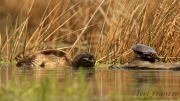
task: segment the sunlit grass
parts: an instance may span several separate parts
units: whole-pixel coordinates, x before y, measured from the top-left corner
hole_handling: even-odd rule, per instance
[[[163,58],[167,61],[178,61],[180,54],[180,40],[179,31],[180,27],[179,22],[179,12],[180,14],[179,0],[170,1],[166,0],[161,1],[151,0],[144,1],[144,0],[133,1],[125,0],[121,1],[117,0],[116,1],[106,0],[98,0],[94,2],[89,1],[83,2],[79,1],[73,2],[71,0],[65,1],[53,1],[44,2],[43,5],[44,9],[37,9],[38,5],[37,1],[38,2],[42,2],[37,0],[29,2],[24,2],[30,7],[23,7],[18,10],[16,14],[15,18],[11,17],[8,19],[10,23],[7,24],[5,32],[2,30],[0,37],[0,55],[2,60],[7,61],[12,61],[20,52],[24,55],[30,54],[38,50],[44,49],[48,47],[52,48],[56,48],[71,47],[68,49],[64,49],[72,55],[72,57],[77,54],[84,51],[89,52],[94,54],[99,62],[108,63],[125,63],[129,61],[133,58],[133,53],[131,49],[131,46],[138,43],[142,43],[153,47],[157,51],[158,55]],[[65,43],[65,46],[60,45],[61,43]],[[39,11],[39,13],[35,11]]]
[[[96,55],[97,63],[114,64],[119,63],[123,64],[131,60],[135,56],[131,49],[131,46],[138,43],[142,43],[153,47],[161,57],[166,59],[166,61],[179,61],[180,53],[180,21],[179,17],[180,11],[180,4],[179,0],[132,0],[66,0],[48,0],[50,1],[39,0],[18,0],[17,2],[13,2],[16,7],[12,8],[14,12],[10,12],[3,18],[6,18],[7,22],[4,29],[0,28],[0,61],[11,62],[20,52],[24,55],[31,54],[38,50],[42,50],[46,48],[59,48],[70,47],[66,50],[72,57],[81,52],[89,52]],[[89,86],[85,80],[85,74],[80,71],[76,75],[68,74],[63,82],[60,82],[58,76],[44,76],[40,79],[32,78],[30,81],[28,77],[23,77],[18,81],[14,79],[9,80],[8,83],[4,82],[1,82],[0,91],[0,100],[3,101],[47,101],[85,101],[89,100]],[[115,94],[111,96],[93,96],[95,100],[101,97],[105,99],[116,100],[127,97],[125,96],[120,96]],[[0,13],[1,14],[4,8],[5,2],[1,2]],[[19,6],[21,1],[23,2],[25,6]],[[105,74],[103,73],[99,75]]]

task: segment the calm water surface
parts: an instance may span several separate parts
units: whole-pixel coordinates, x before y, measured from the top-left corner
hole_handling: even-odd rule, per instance
[[[114,101],[126,101],[124,100],[131,101],[129,100],[136,101],[145,101],[142,99],[147,99],[155,101],[179,101],[180,99],[180,71],[158,70],[125,70],[121,69],[117,70],[112,70],[105,68],[107,67],[102,68],[103,67],[89,70],[83,70],[86,74],[86,79],[85,77],[86,82],[90,85],[90,89],[88,93],[90,101],[112,101],[114,98]],[[56,82],[61,82],[61,83],[65,82],[67,76],[65,76],[71,74],[72,78],[80,71],[76,70],[72,70],[68,68],[60,68],[44,70],[42,69],[27,70],[16,68],[18,67],[4,65],[0,67],[0,87],[3,82],[8,83],[10,80],[15,79],[20,81],[22,76],[27,75],[29,78],[34,77],[38,80],[39,80],[44,76],[49,76],[58,75],[58,81]]]

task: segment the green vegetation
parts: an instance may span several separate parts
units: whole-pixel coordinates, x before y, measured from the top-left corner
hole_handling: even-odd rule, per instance
[[[78,101],[85,101],[87,98],[88,88],[89,90],[88,85],[85,81],[85,73],[82,72],[84,71],[81,71],[75,74],[74,77],[70,77],[70,75],[66,75],[68,76],[64,78],[66,80],[62,82],[61,83],[58,79],[58,75],[54,75],[44,76],[39,80],[36,78],[38,77],[30,76],[34,78],[30,79],[28,76],[28,75],[24,77],[21,77],[19,81],[15,77],[8,82],[8,84],[4,83],[1,84],[0,89],[1,87],[0,94],[0,100],[3,101],[46,101],[52,100],[55,101],[69,101],[73,100]]]

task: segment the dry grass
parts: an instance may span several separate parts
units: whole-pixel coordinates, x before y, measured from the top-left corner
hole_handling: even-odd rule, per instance
[[[158,0],[136,0],[132,1],[128,0],[114,0],[116,1],[108,0],[104,0],[74,1],[70,0],[62,1],[57,0],[45,2],[41,0],[34,0],[24,1],[22,4],[26,6],[18,6],[18,9],[16,5],[23,5],[14,0],[14,4],[10,6],[6,5],[9,0],[7,0],[2,3],[7,6],[2,6],[3,8],[5,7],[13,9],[13,12],[9,11],[8,18],[6,13],[2,11],[0,11],[6,17],[1,17],[2,19],[7,17],[7,21],[12,23],[6,23],[5,28],[1,29],[0,40],[0,46],[1,58],[4,60],[12,60],[19,52],[23,52],[24,54],[31,53],[35,51],[44,49],[46,47],[55,48],[72,47],[66,50],[73,56],[80,52],[90,52],[94,54],[99,61],[107,63],[124,63],[130,60],[134,57],[134,54],[130,48],[133,45],[137,43],[141,43],[149,45],[153,47],[161,57],[168,59],[170,61],[176,61],[180,56],[180,31],[179,33],[180,25],[180,4],[179,0],[169,1],[171,0],[156,1]]]

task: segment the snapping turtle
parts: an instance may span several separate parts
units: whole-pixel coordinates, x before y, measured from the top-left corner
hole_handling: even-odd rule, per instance
[[[95,55],[93,55],[89,53],[81,53],[77,55],[76,55],[72,62],[73,69],[74,67],[75,69],[82,66],[83,67],[94,67],[95,65],[96,60],[94,56]]]
[[[142,44],[138,44],[131,47],[131,49],[141,57],[144,58],[145,58],[149,60],[153,60],[155,63],[156,58],[158,61],[161,61],[160,57],[158,57],[156,52],[152,47]]]
[[[73,60],[72,62],[72,60],[68,53],[64,51],[60,50],[52,49],[48,49],[50,50],[42,50],[35,53],[35,54],[24,57],[18,61],[19,62],[15,65],[18,67],[26,67],[31,68],[36,67],[51,68],[55,66],[72,66],[74,68],[79,68],[80,66],[85,67],[94,67],[95,65],[95,60],[96,62],[94,55],[93,55],[89,53],[81,53],[76,56]]]

